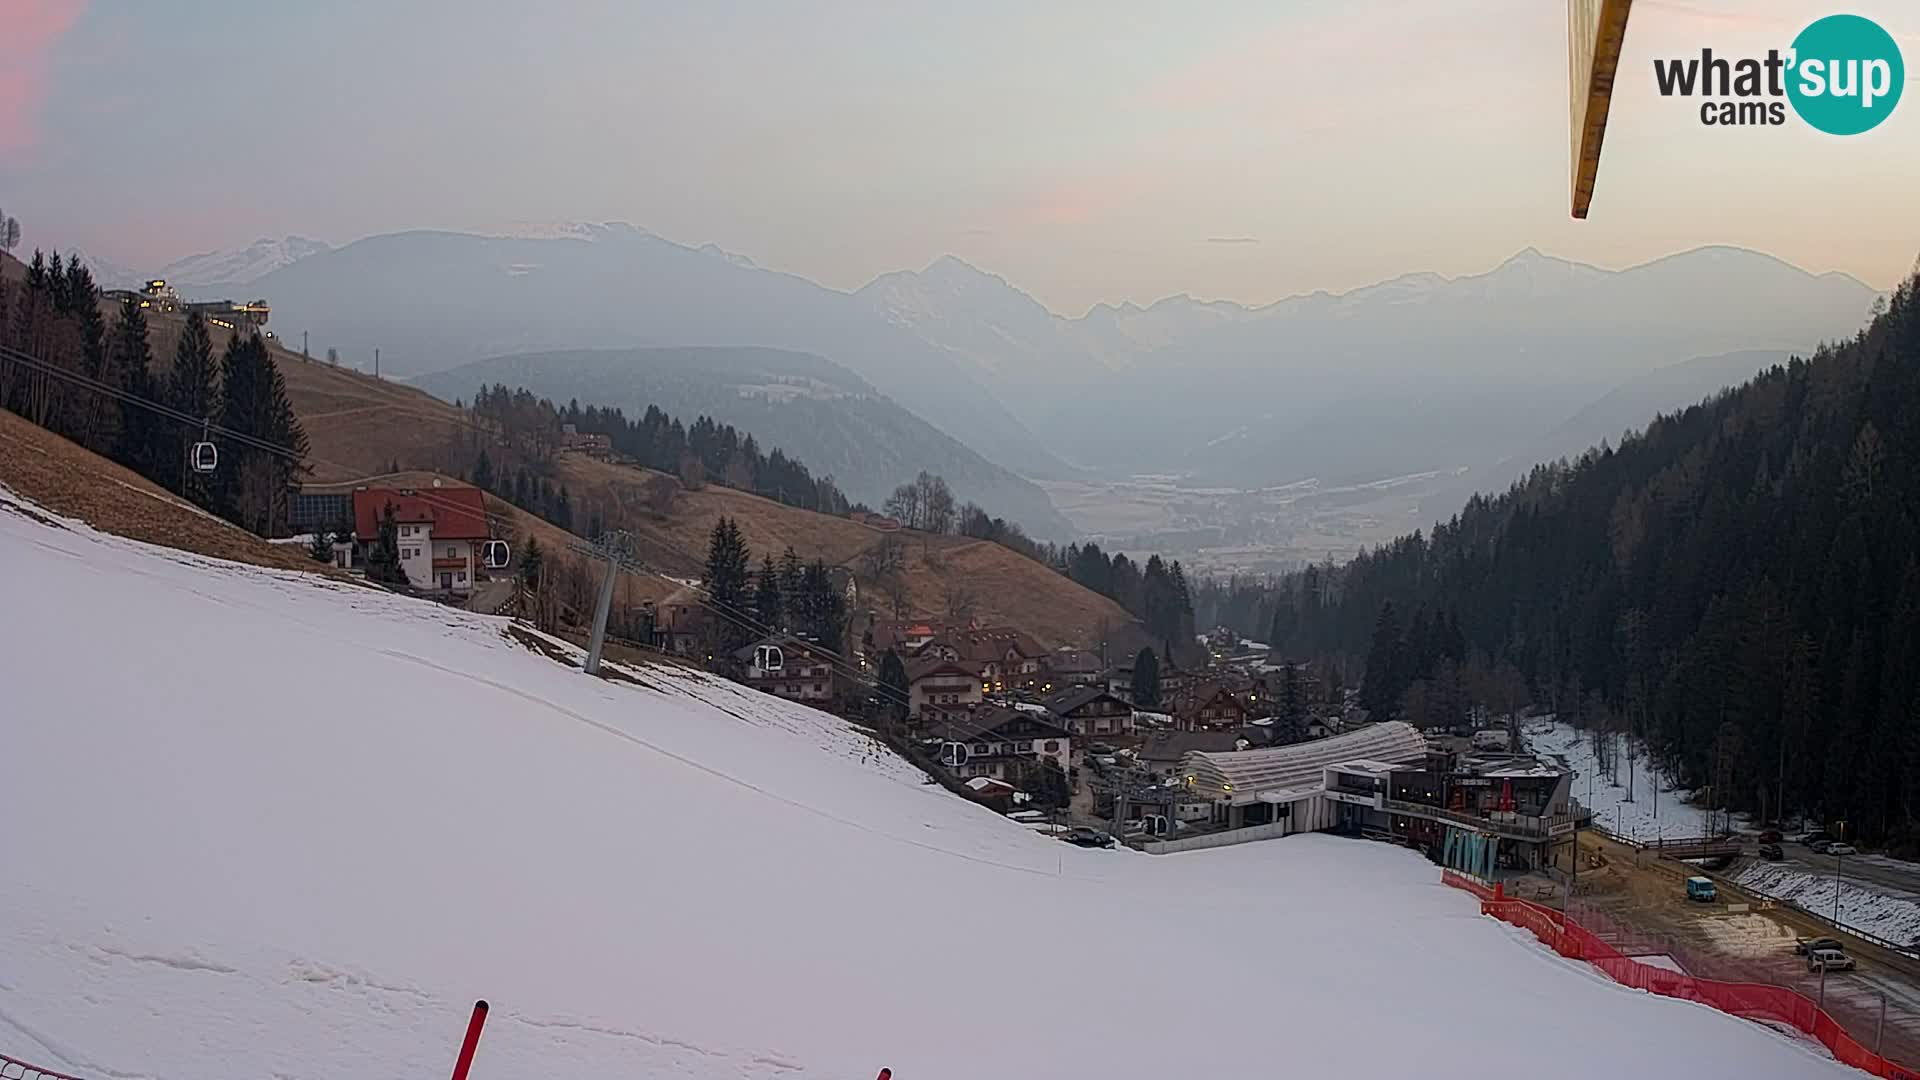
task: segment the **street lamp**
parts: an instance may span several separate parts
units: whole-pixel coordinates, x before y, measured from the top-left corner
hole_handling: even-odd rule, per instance
[[[1836,927],[1841,926],[1840,917],[1840,892],[1842,884],[1841,865],[1845,852],[1836,853],[1835,890],[1834,915],[1833,920]]]

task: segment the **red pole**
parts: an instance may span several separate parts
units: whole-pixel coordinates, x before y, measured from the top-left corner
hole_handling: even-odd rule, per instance
[[[878,1075],[877,1080],[891,1080],[892,1076],[891,1069],[883,1067]]]
[[[489,1008],[488,1003],[484,1000],[480,1000],[475,1003],[468,1028],[453,1071],[452,1080],[466,1080],[466,1079]]]

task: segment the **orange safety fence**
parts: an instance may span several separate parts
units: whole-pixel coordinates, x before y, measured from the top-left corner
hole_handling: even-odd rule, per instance
[[[1764,984],[1727,982],[1696,977],[1643,963],[1625,955],[1565,914],[1522,899],[1508,899],[1500,887],[1448,869],[1442,872],[1442,882],[1480,897],[1482,913],[1528,930],[1563,957],[1586,962],[1618,983],[1659,995],[1702,1003],[1739,1018],[1791,1025],[1829,1048],[1836,1060],[1887,1080],[1920,1080],[1920,1072],[1890,1060],[1869,1049],[1812,1000],[1792,989]]]

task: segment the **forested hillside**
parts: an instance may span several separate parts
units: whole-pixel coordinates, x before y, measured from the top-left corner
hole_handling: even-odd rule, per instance
[[[1328,583],[1291,580],[1271,624],[1287,652],[1364,654],[1377,636],[1368,679],[1382,703],[1414,678],[1396,629],[1423,611],[1458,622],[1467,650],[1493,664],[1510,661],[1532,682],[1536,697],[1578,717],[1635,730],[1684,783],[1718,788],[1716,800],[1768,813],[1780,803],[1847,823],[1867,840],[1913,836],[1920,801],[1920,332],[1920,301],[1910,280],[1855,338],[1763,373],[1746,385],[1655,423],[1617,448],[1598,447],[1571,463],[1539,468],[1501,497],[1478,497],[1450,522],[1358,558]]]

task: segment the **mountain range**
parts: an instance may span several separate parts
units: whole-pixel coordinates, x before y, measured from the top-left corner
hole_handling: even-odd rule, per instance
[[[1574,414],[1633,379],[1692,359],[1749,350],[1803,351],[1858,326],[1879,294],[1844,273],[1812,274],[1767,255],[1733,247],[1702,247],[1619,271],[1524,250],[1484,274],[1413,273],[1344,293],[1313,292],[1258,306],[1174,296],[1150,305],[1100,305],[1075,318],[1056,314],[1004,278],[947,255],[918,270],[886,273],[854,292],[831,289],[715,247],[681,245],[629,224],[546,227],[508,236],[408,231],[297,252],[292,240],[238,259],[198,256],[196,266],[276,266],[239,286],[271,300],[281,333],[309,330],[316,348],[333,346],[363,368],[378,346],[385,373],[416,377],[495,356],[587,349],[748,345],[807,353],[826,360],[1004,470],[1037,479],[1167,474],[1189,484],[1258,487],[1310,478],[1345,484],[1437,468],[1485,468],[1517,460]]]
[[[102,259],[85,257],[97,280],[105,288],[137,288],[151,278],[163,279],[192,299],[217,299],[240,298],[237,292],[271,272],[299,260],[331,250],[326,243],[298,236],[288,236],[277,240],[262,238],[240,249],[199,253],[174,260],[152,273],[145,273]]]
[[[703,414],[752,434],[763,448],[778,448],[805,463],[816,475],[830,475],[849,497],[879,508],[893,487],[925,469],[943,476],[962,498],[975,500],[996,515],[1020,522],[1031,534],[1044,539],[1066,539],[1074,531],[1036,484],[994,463],[886,397],[853,372],[822,357],[786,350],[746,347],[683,347],[675,348],[585,350],[498,356],[418,378],[416,385],[448,401],[471,396],[481,385],[506,384],[564,403],[570,400],[622,409],[636,419],[652,404],[686,423]]]

